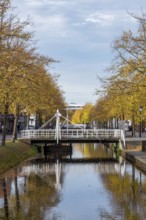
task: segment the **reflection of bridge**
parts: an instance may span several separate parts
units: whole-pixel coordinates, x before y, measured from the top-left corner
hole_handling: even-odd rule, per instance
[[[112,143],[123,143],[121,144],[125,146],[125,139],[123,130],[117,129],[95,129],[97,128],[90,129],[80,128],[79,126],[75,129],[70,129],[67,127],[66,129],[62,129],[60,123],[60,118],[63,117],[64,119],[70,121],[64,117],[57,111],[53,118],[56,118],[56,128],[54,129],[44,129],[44,128],[48,122],[39,129],[31,130],[25,130],[21,131],[21,139],[30,139],[31,143],[43,143],[47,144],[48,143],[52,144],[56,144],[58,145],[62,143]]]
[[[71,167],[69,166],[65,166],[65,164],[63,163],[59,163],[58,161],[55,163],[50,163],[52,164],[46,163],[37,163],[26,165],[22,167],[19,175],[22,176],[28,176],[31,174],[36,174],[43,177],[45,176],[49,176],[49,174],[55,174],[56,178],[55,186],[59,191],[61,188],[61,176],[64,172],[64,175],[67,171],[67,174],[70,168],[71,170]],[[121,164],[116,162],[116,161],[113,163],[98,163],[92,164],[90,167],[87,163],[84,167],[84,172],[86,168],[86,171],[89,172],[89,169],[94,169],[97,173],[98,171],[101,175],[105,174],[118,173],[122,175],[124,174],[125,170],[125,164],[124,162],[124,166]],[[77,173],[83,172],[82,167],[81,165],[77,163],[78,164],[74,164],[72,168],[76,170]],[[47,179],[44,180],[47,181]],[[49,178],[48,179],[49,181]]]

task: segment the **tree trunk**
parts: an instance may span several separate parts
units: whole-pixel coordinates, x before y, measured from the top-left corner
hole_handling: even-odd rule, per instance
[[[13,141],[14,143],[16,139],[17,141],[18,124],[19,114],[19,105],[17,105],[16,108],[16,113],[14,119],[13,133]]]
[[[132,116],[132,137],[136,137],[135,130],[135,124],[134,113]]]
[[[42,123],[42,116],[40,111],[37,111],[36,114],[36,128],[37,128],[41,127]]]
[[[27,125],[26,123],[26,128],[29,129],[29,123],[30,115],[31,114],[27,115],[26,121]]]
[[[7,104],[5,104],[4,118],[3,126],[2,131],[2,137],[1,146],[5,146],[6,135],[7,129],[7,120],[9,105]]]

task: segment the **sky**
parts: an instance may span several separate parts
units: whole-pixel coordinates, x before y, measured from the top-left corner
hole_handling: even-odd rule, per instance
[[[33,29],[35,32],[35,39],[37,39],[37,49],[39,53],[53,58],[60,62],[53,64],[50,68],[50,72],[53,74],[59,74],[59,84],[64,92],[65,99],[68,104],[73,103],[84,105],[89,102],[95,104],[98,97],[95,93],[98,88],[99,90],[102,86],[97,76],[104,77],[109,76],[109,73],[104,70],[110,66],[114,57],[113,51],[111,47],[113,41],[122,34],[123,31],[131,30],[134,31],[137,29],[137,22],[128,14],[131,13],[140,14],[142,9],[145,12],[146,0],[120,0],[122,1],[114,0],[12,0],[12,5],[16,7],[16,11],[20,19],[25,19],[29,16],[34,24]]]

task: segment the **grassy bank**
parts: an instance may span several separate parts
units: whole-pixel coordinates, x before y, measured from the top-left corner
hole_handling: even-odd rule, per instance
[[[32,147],[20,141],[16,141],[16,143],[13,143],[9,141],[7,141],[5,147],[0,147],[0,174],[1,174],[11,168],[17,165],[24,160],[34,155],[35,155],[35,151],[32,148]]]

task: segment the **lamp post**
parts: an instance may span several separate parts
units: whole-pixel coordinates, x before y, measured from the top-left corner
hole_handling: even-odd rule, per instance
[[[68,116],[69,118],[68,112],[69,110],[67,105],[66,112],[67,124],[67,136],[68,134]]]
[[[139,107],[140,119],[139,132],[139,137],[141,137],[142,131],[142,113],[143,107],[141,106]]]

